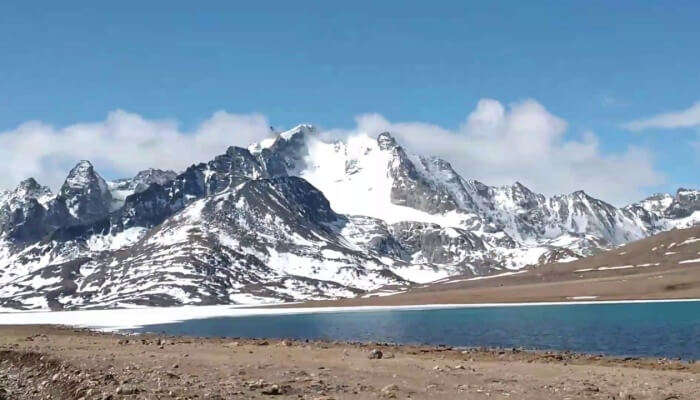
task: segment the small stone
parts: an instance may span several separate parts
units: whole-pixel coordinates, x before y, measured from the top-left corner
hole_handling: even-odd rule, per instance
[[[373,349],[370,353],[369,355],[369,359],[381,359],[383,356],[383,354],[381,350],[377,349]]]
[[[274,384],[269,387],[269,388],[262,390],[261,394],[270,395],[279,395],[283,394],[283,390],[278,385]]]
[[[254,381],[250,381],[246,382],[246,384],[249,388],[254,389],[260,389],[265,387],[268,385],[264,380],[260,379],[261,380]]]
[[[138,394],[141,390],[136,387],[123,385],[124,386],[119,386],[116,391],[116,394],[123,395],[129,395]]]
[[[387,398],[397,398],[396,390],[397,391],[399,390],[398,386],[394,384],[390,384],[390,385],[384,387],[381,391],[382,397]]]

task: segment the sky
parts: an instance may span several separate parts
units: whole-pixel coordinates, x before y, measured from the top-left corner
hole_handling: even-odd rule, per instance
[[[448,159],[463,176],[496,185],[519,182],[548,195],[581,189],[619,206],[656,192],[673,192],[679,187],[700,187],[700,23],[699,1],[495,1],[485,2],[439,1],[326,2],[320,1],[268,2],[201,1],[31,2],[9,0],[0,3],[0,157],[5,161],[0,172],[0,188],[11,188],[28,175],[56,188],[76,161],[89,158],[106,179],[129,176],[146,167],[181,168],[223,152],[228,145],[246,145],[269,135],[269,126],[279,130],[310,122],[329,135],[379,134],[379,130],[390,129],[408,150]]]

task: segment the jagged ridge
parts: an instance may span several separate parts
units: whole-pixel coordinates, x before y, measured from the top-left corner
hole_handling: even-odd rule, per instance
[[[86,160],[77,164],[56,196],[32,179],[24,180],[17,189],[0,194],[0,306],[20,308],[72,308],[159,305],[241,303],[351,296],[384,286],[402,287],[454,275],[482,275],[547,262],[568,261],[673,228],[693,225],[700,220],[700,197],[697,190],[680,189],[675,196],[658,195],[620,209],[581,192],[547,198],[520,184],[496,187],[460,177],[447,161],[409,154],[386,131],[375,138],[356,136],[344,142],[327,143],[319,139],[313,126],[302,125],[245,149],[233,147],[211,161],[191,166],[181,173],[151,169],[130,178],[107,183]]]

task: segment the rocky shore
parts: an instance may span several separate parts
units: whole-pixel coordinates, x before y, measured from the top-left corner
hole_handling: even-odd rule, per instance
[[[401,346],[377,343],[347,343],[282,340],[177,337],[157,335],[128,336],[49,326],[0,326],[0,400],[43,399],[210,399],[388,399],[700,399],[700,363],[661,359],[613,358],[597,355],[528,351],[520,349],[458,349],[442,347]]]

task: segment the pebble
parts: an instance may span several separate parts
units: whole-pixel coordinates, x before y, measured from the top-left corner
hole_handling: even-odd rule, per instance
[[[262,390],[261,394],[270,395],[278,395],[283,394],[283,390],[278,385],[274,384],[269,387],[269,388]]]
[[[383,354],[381,350],[377,349],[373,349],[370,353],[369,355],[369,359],[381,359],[383,356]]]

